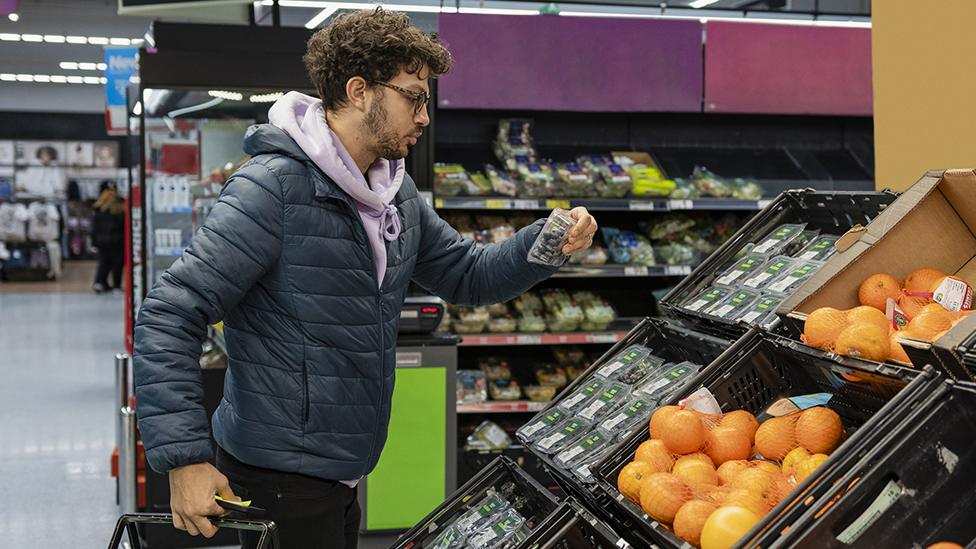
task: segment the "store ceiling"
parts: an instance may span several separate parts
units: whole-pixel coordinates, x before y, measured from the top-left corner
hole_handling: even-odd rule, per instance
[[[0,110],[64,112],[101,112],[104,102],[103,86],[95,84],[59,84],[10,81],[10,75],[57,75],[101,77],[97,64],[104,61],[104,47],[96,43],[71,44],[56,38],[72,36],[131,39],[142,39],[154,18],[142,15],[118,15],[118,0],[17,0],[16,5],[17,21],[0,14],[0,76]],[[766,18],[777,17],[812,19],[814,11],[825,15],[821,19],[854,19],[864,21],[870,16],[871,0],[673,0],[652,3],[646,0],[561,0],[562,12],[605,14],[626,13],[683,15],[703,17],[741,16]],[[391,9],[400,6],[411,15],[417,25],[428,31],[436,30],[438,10],[462,7],[461,11],[494,10],[513,10],[524,13],[536,12],[544,3],[500,0],[390,0],[385,4]],[[372,3],[322,2],[281,0],[281,24],[286,26],[325,25],[347,5],[354,9],[368,7]],[[212,22],[245,19],[247,6],[231,6],[170,10],[158,16],[168,21]],[[270,2],[254,2],[259,24],[271,24]],[[61,62],[94,63],[96,70],[67,69],[61,66]],[[12,36],[39,35],[44,38],[38,42],[8,39]],[[12,0],[4,0],[3,7],[8,7]]]

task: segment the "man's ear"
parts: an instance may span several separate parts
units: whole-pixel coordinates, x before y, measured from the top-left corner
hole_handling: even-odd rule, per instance
[[[367,110],[366,99],[366,93],[369,86],[365,79],[360,76],[354,76],[347,81],[346,85],[347,105],[351,108],[365,112]]]

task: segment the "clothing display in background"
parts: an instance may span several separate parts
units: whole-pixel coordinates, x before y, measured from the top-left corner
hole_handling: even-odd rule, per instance
[[[51,199],[63,196],[66,190],[66,174],[63,168],[58,166],[30,166],[18,169],[15,173],[15,192],[18,196],[22,195],[27,197]]]
[[[47,242],[59,239],[60,232],[59,228],[60,214],[57,207],[52,204],[37,202],[33,202],[27,207],[28,217],[28,229],[27,234],[28,240],[39,242]]]
[[[0,205],[0,241],[11,243],[26,242],[27,234],[27,222],[29,218],[27,208],[24,204],[14,203],[5,203]]]

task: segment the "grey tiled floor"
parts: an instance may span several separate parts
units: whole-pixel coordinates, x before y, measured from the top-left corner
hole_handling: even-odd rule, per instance
[[[113,356],[123,348],[122,295],[36,294],[0,294],[0,546],[20,549],[39,547],[105,548],[117,515],[114,480],[110,475],[110,458],[114,443],[113,386]]]
[[[60,548],[105,549],[119,511],[115,503],[115,481],[110,475],[110,458],[114,443],[114,355],[123,349],[123,299],[121,294],[104,295],[51,293],[0,294],[0,549]],[[388,548],[396,537],[362,536],[359,549]]]

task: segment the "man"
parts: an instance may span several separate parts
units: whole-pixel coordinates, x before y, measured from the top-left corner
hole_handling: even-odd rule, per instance
[[[394,383],[395,349],[399,312],[410,280],[452,303],[486,304],[510,300],[552,274],[556,269],[527,262],[527,253],[541,230],[541,220],[503,243],[480,249],[441,220],[418,194],[402,160],[428,123],[429,80],[448,71],[452,57],[436,38],[411,26],[406,16],[379,10],[345,15],[311,37],[304,60],[321,101],[292,91],[271,107],[268,124],[249,128],[244,149],[254,158],[229,179],[218,202],[180,260],[164,273],[143,304],[135,331],[135,372],[139,425],[148,461],[155,470],[169,474],[174,525],[194,535],[212,536],[216,530],[206,517],[222,514],[213,497],[250,499],[278,523],[283,548],[356,547],[360,512],[354,485],[374,468],[385,442]],[[214,467],[198,361],[208,325],[223,319],[229,356],[223,399],[213,417],[213,434],[219,446]],[[588,248],[598,225],[581,207],[571,212],[576,221],[564,254]]]

